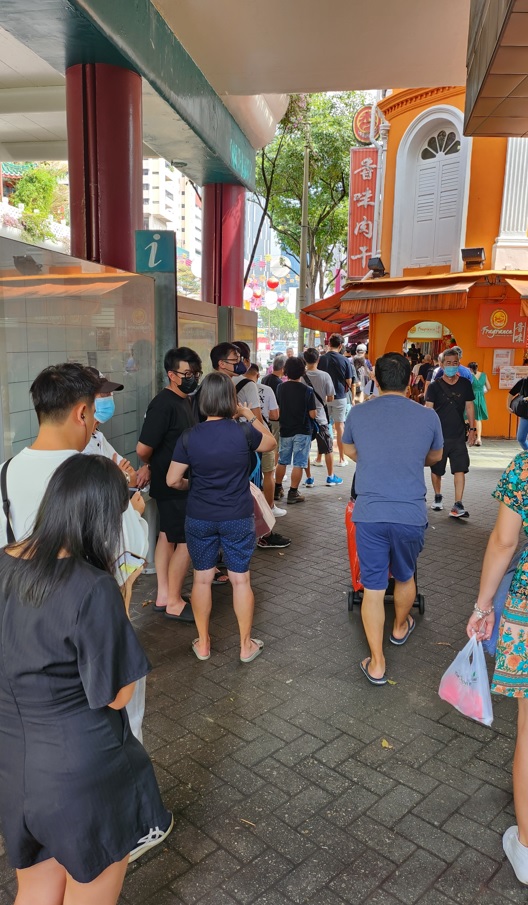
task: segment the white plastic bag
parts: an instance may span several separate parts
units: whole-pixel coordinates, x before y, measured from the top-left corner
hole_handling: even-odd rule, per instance
[[[250,490],[253,497],[255,520],[255,529],[257,538],[267,534],[273,529],[276,520],[274,515],[261,490],[255,486],[252,482],[249,483]]]
[[[474,635],[457,655],[442,677],[438,693],[441,698],[451,704],[464,715],[489,727],[493,720],[493,714],[491,696],[484,652],[481,644]]]

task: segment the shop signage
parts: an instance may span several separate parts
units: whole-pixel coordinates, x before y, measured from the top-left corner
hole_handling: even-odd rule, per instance
[[[528,366],[520,366],[516,367],[504,367],[500,369],[499,376],[499,389],[507,389],[509,390],[520,380],[528,377]]]
[[[444,328],[442,324],[438,322],[421,322],[409,328],[408,337],[412,341],[418,339],[427,340],[442,339]]]
[[[352,148],[351,155],[349,209],[348,240],[348,277],[352,279],[359,279],[368,272],[368,261],[372,256],[372,243],[373,243],[378,162],[378,150],[374,148]]]
[[[514,349],[494,349],[493,358],[492,374],[495,375],[499,374],[501,368],[512,366],[514,358]]]
[[[482,347],[511,348],[524,348],[526,344],[527,332],[527,322],[526,317],[522,316],[520,304],[485,303],[480,306],[477,337],[477,346]]]
[[[371,135],[372,105],[366,105],[358,110],[354,117],[353,124],[353,132],[356,139],[363,144],[371,144]],[[374,140],[379,139],[381,120],[377,108],[375,108],[375,115]]]

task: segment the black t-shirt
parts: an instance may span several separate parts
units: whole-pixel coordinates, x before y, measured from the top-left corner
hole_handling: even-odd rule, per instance
[[[455,384],[450,385],[442,378],[430,384],[428,388],[425,401],[434,403],[434,409],[440,418],[444,439],[465,439],[464,412],[467,402],[475,400],[471,382],[467,379],[460,376]]]
[[[294,381],[289,381],[280,385],[278,392],[278,402],[280,409],[280,436],[286,438],[300,434],[311,435],[311,427],[308,412],[316,409],[316,402],[313,389],[305,384]]]
[[[516,395],[528,396],[528,378],[522,378],[509,390],[509,394],[515,397]]]
[[[138,441],[154,449],[150,461],[151,473],[150,495],[155,499],[163,500],[187,496],[187,491],[178,491],[168,487],[166,483],[166,477],[171,461],[176,442],[185,429],[193,426],[196,422],[189,397],[182,398],[167,387],[154,397],[148,406],[140,436]]]
[[[336,400],[345,398],[348,388],[346,382],[349,378],[355,384],[357,377],[355,369],[352,363],[341,354],[334,351],[331,351],[321,356],[318,363],[318,369],[325,371],[329,374],[334,384],[335,392],[334,397]]]
[[[278,387],[284,382],[276,375],[272,373],[262,378],[261,383],[271,388],[277,399],[277,393]]]
[[[424,363],[419,367],[418,371],[418,375],[423,378],[424,381],[427,381],[429,372],[433,370],[429,361],[428,363]]]

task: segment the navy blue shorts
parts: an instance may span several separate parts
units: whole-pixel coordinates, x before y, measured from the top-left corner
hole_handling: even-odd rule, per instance
[[[424,545],[426,525],[419,526],[377,522],[356,522],[356,542],[363,587],[370,590],[386,590],[389,579],[389,571],[397,582],[407,582],[414,574],[418,557]]]
[[[219,521],[209,521],[187,517],[185,523],[185,530],[187,545],[194,569],[198,571],[204,571],[215,568],[220,548],[223,552],[223,561],[228,570],[237,573],[243,573],[249,571],[249,564],[256,545],[255,520],[253,515],[247,518]]]

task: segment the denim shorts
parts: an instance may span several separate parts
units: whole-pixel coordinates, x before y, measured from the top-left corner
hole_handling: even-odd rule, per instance
[[[389,579],[389,571],[397,582],[407,582],[414,574],[418,557],[424,545],[426,525],[419,526],[377,522],[356,522],[356,542],[363,587],[369,590],[386,590]]]
[[[311,435],[298,434],[291,437],[280,437],[279,454],[278,463],[285,466],[291,464],[295,467],[306,468],[308,464],[311,444],[312,440]]]
[[[249,571],[249,564],[256,545],[255,520],[253,516],[247,518],[219,521],[209,521],[187,517],[185,523],[185,529],[188,551],[192,561],[193,567],[196,571],[204,571],[215,568],[220,548],[223,552],[223,561],[228,570],[237,573],[243,573]]]

